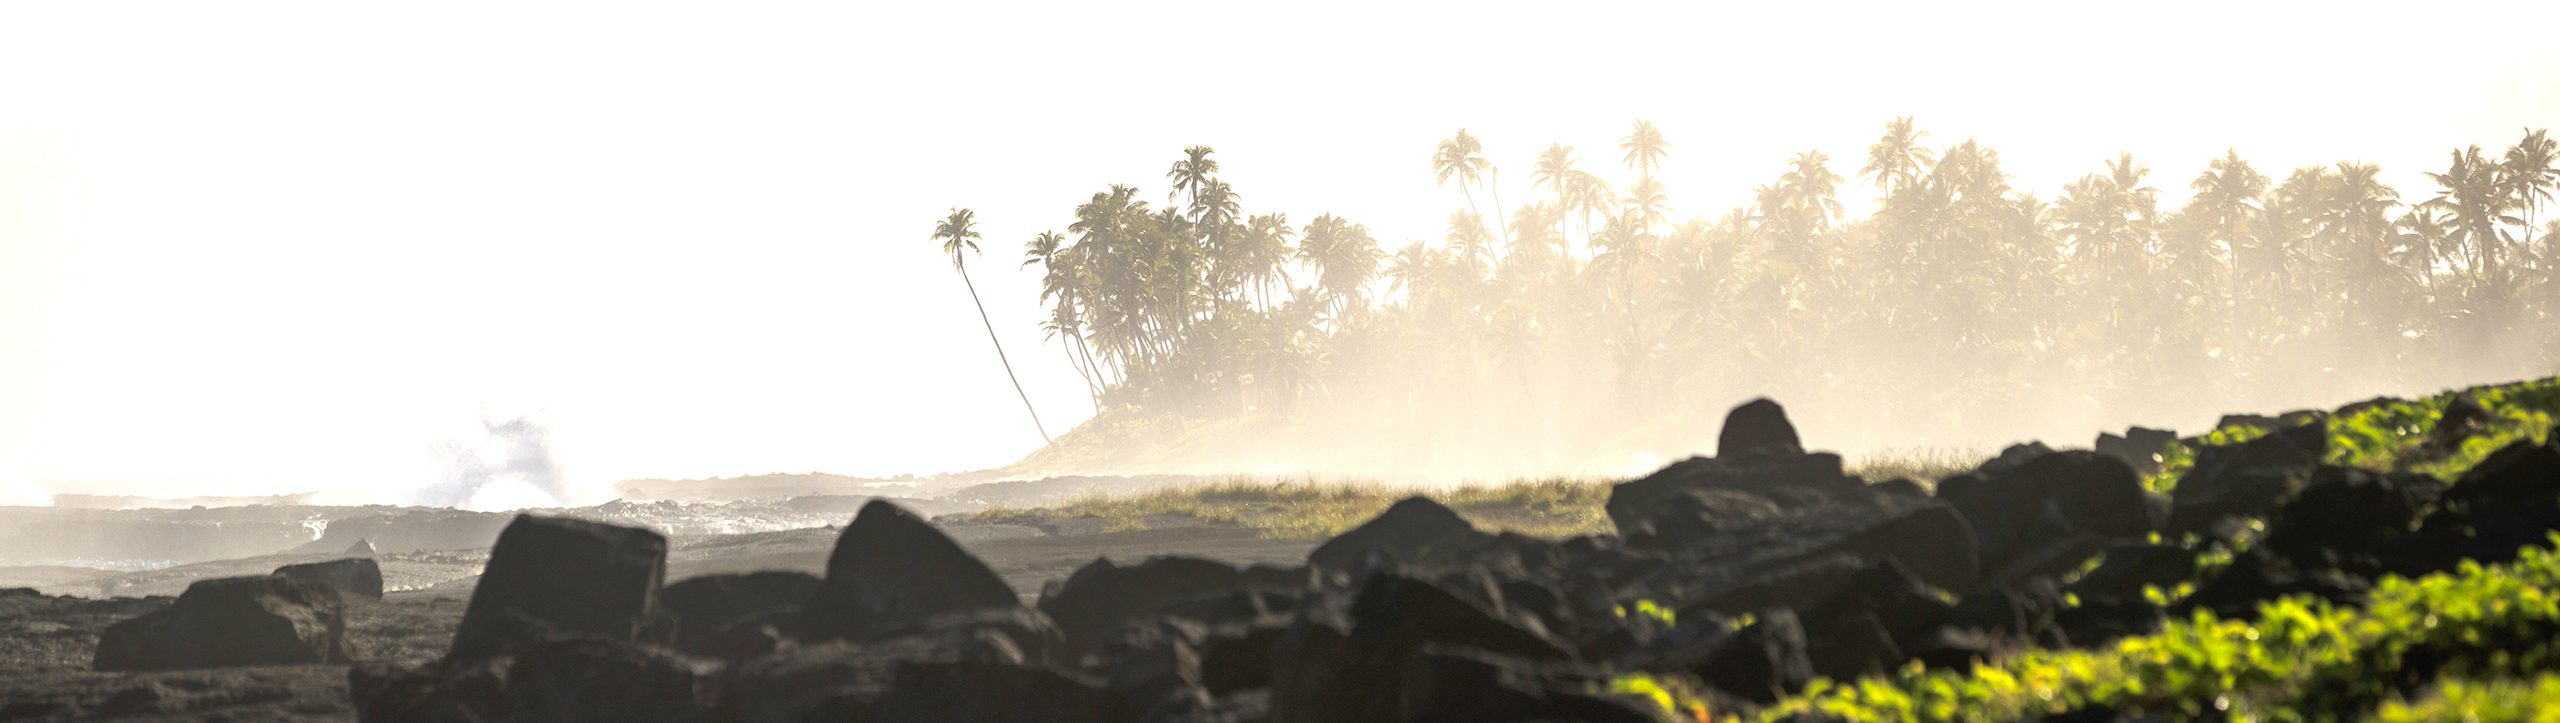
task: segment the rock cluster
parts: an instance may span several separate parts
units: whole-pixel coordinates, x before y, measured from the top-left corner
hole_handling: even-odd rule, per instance
[[[351,657],[345,633],[345,598],[352,597],[379,599],[384,591],[378,563],[366,557],[286,566],[268,575],[199,580],[192,584],[169,606],[113,625],[102,631],[92,664],[99,671],[137,671],[260,665],[347,663]]]
[[[2138,429],[2087,452],[2023,445],[1930,489],[1906,480],[1873,483],[1844,474],[1839,456],[1806,451],[1779,405],[1760,399],[1733,411],[1714,457],[1694,457],[1614,488],[1605,508],[1618,533],[1552,540],[1483,531],[1430,499],[1412,498],[1312,550],[1305,565],[1241,567],[1187,556],[1089,563],[1027,601],[933,525],[885,500],[868,503],[842,531],[822,576],[783,572],[725,574],[664,583],[666,539],[645,530],[526,514],[501,532],[448,655],[427,666],[360,665],[348,685],[364,720],[1115,721],[1653,721],[1647,699],[1608,693],[1613,676],[1670,673],[1705,682],[1710,697],[1739,705],[1792,695],[1817,677],[1845,679],[1913,666],[1963,668],[2014,647],[2086,645],[2156,629],[2166,617],[2204,608],[2239,616],[2273,596],[2309,593],[2352,604],[2377,574],[2440,571],[2467,559],[2500,561],[2560,528],[2560,443],[2519,443],[2492,455],[2456,484],[2326,466],[2320,426],[2282,428],[2253,442],[2206,448],[2172,497],[2147,490],[2140,470],[2159,458],[2138,448],[2168,434]],[[301,573],[200,583],[168,610],[118,627],[100,647],[100,667],[343,659],[330,575]],[[2197,579],[2196,538],[2251,541],[2171,610],[2144,591]]]

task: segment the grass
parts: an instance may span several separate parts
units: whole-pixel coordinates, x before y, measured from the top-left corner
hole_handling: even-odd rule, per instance
[[[1497,484],[1450,487],[1393,486],[1373,482],[1312,477],[1278,478],[1238,477],[1205,484],[1175,487],[1131,495],[1089,494],[1049,508],[992,508],[967,516],[977,522],[1025,524],[1076,518],[1099,518],[1110,531],[1147,529],[1151,520],[1177,516],[1253,528],[1274,539],[1317,540],[1340,534],[1374,517],[1396,501],[1414,495],[1427,496],[1453,509],[1482,529],[1556,539],[1615,531],[1602,509],[1616,478],[1562,477],[1526,479]],[[1864,458],[1848,466],[1851,474],[1878,481],[1903,476],[1927,483],[1970,470],[1981,462],[1981,455],[1955,450],[1934,449],[1898,452]]]
[[[1613,480],[1578,478],[1548,478],[1497,485],[1431,489],[1313,478],[1278,479],[1236,478],[1212,483],[1171,488],[1132,495],[1097,495],[1078,498],[1053,508],[990,508],[970,516],[974,521],[1028,524],[1059,519],[1098,518],[1112,531],[1144,529],[1152,517],[1183,517],[1241,525],[1276,539],[1321,539],[1344,532],[1374,517],[1396,501],[1412,495],[1426,495],[1452,508],[1481,528],[1554,538],[1608,532],[1612,528],[1602,509]]]

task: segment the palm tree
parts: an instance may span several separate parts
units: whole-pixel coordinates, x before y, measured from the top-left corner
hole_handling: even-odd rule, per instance
[[[1192,145],[1184,148],[1185,158],[1174,163],[1167,173],[1167,178],[1173,185],[1167,197],[1169,201],[1186,192],[1196,195],[1201,187],[1218,172],[1218,163],[1209,156],[1214,152],[1210,146]]]
[[[1482,216],[1472,197],[1472,187],[1487,183],[1493,172],[1491,162],[1482,156],[1480,141],[1461,127],[1451,138],[1441,142],[1433,159],[1434,176],[1443,187],[1455,179],[1472,212]],[[1502,212],[1497,195],[1497,215]],[[1502,232],[1508,236],[1507,228]]]
[[[1420,282],[1431,273],[1433,253],[1419,240],[1407,244],[1391,257],[1386,273],[1390,281],[1388,291],[1392,293],[1400,290],[1407,291],[1406,304],[1411,305],[1420,294]]]
[[[1894,190],[1907,187],[1934,164],[1930,151],[1919,145],[1919,141],[1927,135],[1925,131],[1915,130],[1912,117],[1896,117],[1888,124],[1884,136],[1869,149],[1869,161],[1860,173],[1873,179],[1877,188],[1890,196]]]
[[[1376,274],[1378,262],[1384,255],[1363,226],[1326,213],[1313,220],[1303,232],[1297,254],[1300,260],[1316,269],[1319,286],[1330,314],[1339,317],[1363,300],[1365,289]]]
[[[1657,226],[1665,223],[1669,217],[1668,194],[1657,179],[1648,176],[1638,181],[1625,200],[1625,210],[1634,214],[1642,229],[1649,233]]]
[[[1462,212],[1453,212],[1447,221],[1447,239],[1451,250],[1457,254],[1459,265],[1469,271],[1474,279],[1480,280],[1494,258],[1493,239],[1490,233],[1484,226],[1481,218],[1472,213]]]
[[[1547,188],[1556,194],[1558,200],[1556,221],[1559,238],[1564,235],[1563,220],[1575,206],[1574,194],[1577,190],[1579,170],[1575,168],[1571,155],[1572,147],[1557,142],[1543,152],[1532,175],[1533,188]]]
[[[2500,194],[2499,168],[2485,158],[2480,147],[2475,145],[2465,150],[2454,151],[2447,172],[2425,174],[2442,188],[2436,197],[2425,203],[2450,213],[2455,223],[2457,245],[2465,252],[2474,283],[2484,289],[2503,289],[2503,275],[2499,258],[2506,244],[2499,225],[2519,220],[2505,214],[2512,201]]]
[[[1640,179],[1650,179],[1654,169],[1658,167],[1660,160],[1668,155],[1670,145],[1650,121],[1638,120],[1629,135],[1621,139],[1619,147],[1625,152],[1624,162],[1630,169],[1638,172]]]
[[[2518,239],[2518,245],[2530,249],[2535,231],[2533,225],[2541,205],[2553,201],[2555,191],[2560,191],[2560,142],[2549,138],[2547,129],[2529,130],[2519,143],[2507,151],[2499,174],[2505,186],[2510,205],[2523,211],[2521,226],[2525,229],[2524,236]],[[2543,259],[2544,264],[2559,263],[2560,259]]]
[[[1046,432],[1003,351],[1001,344],[996,335],[965,269],[965,256],[979,251],[976,241],[983,237],[974,229],[974,211],[967,209],[952,209],[947,217],[937,225],[933,235],[934,240],[941,242],[942,251],[950,256],[955,270],[962,276],[1002,364],[1043,439],[1045,444],[1055,442]]]

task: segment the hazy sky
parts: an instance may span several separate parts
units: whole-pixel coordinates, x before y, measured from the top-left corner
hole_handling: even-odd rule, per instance
[[[1164,170],[1186,144],[1212,144],[1249,212],[1344,213],[1392,244],[1437,237],[1457,193],[1433,187],[1426,162],[1436,142],[1463,125],[1483,138],[1516,206],[1536,151],[1556,140],[1578,146],[1585,165],[1623,180],[1614,144],[1634,118],[1652,119],[1675,145],[1664,178],[1681,215],[1721,213],[1802,149],[1825,149],[1850,177],[1887,118],[1914,114],[1938,145],[1973,136],[1997,149],[2019,185],[2045,196],[2124,149],[2146,161],[2173,202],[2208,158],[2234,147],[2269,174],[2345,158],[2377,162],[2411,196],[2454,145],[2512,143],[2523,127],[2560,125],[2560,3],[1861,5],[1763,3],[1764,9],[1571,3],[1168,5],[873,3],[692,5],[23,2],[0,5],[0,499],[42,489],[189,494],[361,489],[392,500],[442,473],[441,446],[482,444],[481,420],[534,416],[573,483],[590,489],[619,478],[821,470],[860,474],[931,473],[1008,463],[1038,444],[951,269],[926,237],[949,206],[976,208],[989,256],[972,265],[990,315],[1054,433],[1089,415],[1079,383],[1037,330],[1036,274],[1015,269],[1021,243],[1114,181],[1162,194]]]

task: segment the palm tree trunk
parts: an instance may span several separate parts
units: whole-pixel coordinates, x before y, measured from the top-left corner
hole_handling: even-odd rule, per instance
[[[974,289],[974,284],[966,272],[965,267],[958,267],[990,338],[990,339],[1009,378],[1044,440],[1044,444],[1054,444],[1054,439],[1048,435],[1036,412],[1014,373],[997,337],[993,332],[992,325],[984,310],[983,305]]]
[[[1507,229],[1507,210],[1500,198],[1498,184],[1498,167],[1492,167],[1489,173],[1489,179],[1486,184],[1497,206],[1497,219],[1505,244],[1511,243],[1511,239]]]

